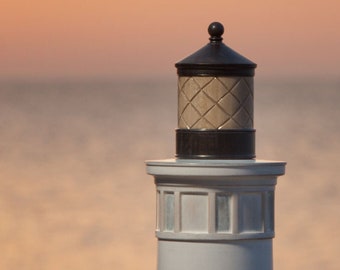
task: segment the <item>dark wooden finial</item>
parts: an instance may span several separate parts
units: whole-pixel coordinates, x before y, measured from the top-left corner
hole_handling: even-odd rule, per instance
[[[210,24],[208,28],[208,32],[210,36],[210,38],[209,38],[211,42],[220,42],[224,39],[220,36],[222,36],[224,32],[224,27],[221,23],[217,22],[214,22]]]

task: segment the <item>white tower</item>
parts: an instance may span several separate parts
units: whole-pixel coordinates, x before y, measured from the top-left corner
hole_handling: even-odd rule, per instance
[[[255,131],[253,127],[253,80],[256,64],[245,58],[222,43],[223,25],[215,22],[209,25],[210,43],[175,65],[178,71],[178,128],[176,132],[176,158],[164,160],[147,161],[147,172],[154,176],[157,189],[157,212],[156,235],[158,239],[158,270],[272,270],[272,240],[274,236],[274,191],[278,176],[285,173],[285,162],[255,160]]]

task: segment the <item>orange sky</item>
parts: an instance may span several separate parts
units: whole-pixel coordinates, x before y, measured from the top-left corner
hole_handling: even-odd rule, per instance
[[[45,78],[64,77],[111,78],[132,76],[137,77],[167,77],[176,76],[175,63],[205,45],[208,41],[207,27],[211,21],[221,21],[226,27],[224,38],[226,44],[258,64],[256,74],[263,77],[283,76],[288,77],[308,77],[313,76],[332,77],[340,75],[340,19],[338,15],[340,8],[340,1],[336,0],[315,1],[311,0],[217,0],[213,1],[199,0],[186,1],[182,0],[165,1],[161,0],[46,0],[0,0],[0,78]]]

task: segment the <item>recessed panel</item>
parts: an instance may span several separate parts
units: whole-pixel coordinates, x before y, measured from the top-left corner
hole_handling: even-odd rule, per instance
[[[164,230],[167,231],[173,231],[174,229],[174,208],[175,198],[174,193],[170,193],[166,192],[165,194],[164,192]]]
[[[216,216],[215,214],[216,220],[216,231],[219,232],[229,232],[230,230],[230,196],[226,194],[217,194],[216,197]]]
[[[239,233],[246,232],[263,232],[263,222],[262,199],[262,193],[244,193],[239,196]]]
[[[274,232],[274,191],[271,191],[267,193],[267,197],[266,205],[268,218],[267,219],[267,229],[272,232]]]
[[[208,194],[199,194],[181,194],[181,230],[185,232],[208,232]]]

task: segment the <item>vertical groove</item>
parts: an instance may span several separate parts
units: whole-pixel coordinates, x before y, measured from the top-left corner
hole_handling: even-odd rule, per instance
[[[216,196],[215,192],[209,192],[208,195],[209,200],[208,217],[208,232],[211,233],[215,233],[216,231]]]
[[[238,234],[239,232],[239,195],[238,193],[234,193],[233,195],[232,193],[232,197],[231,218],[231,230],[232,234]]]
[[[181,209],[180,211],[181,205],[180,196],[181,196],[180,192],[176,191],[177,192],[174,192],[175,199],[174,206],[174,232],[176,233],[180,232],[181,228],[180,229],[181,219]]]
[[[267,204],[267,192],[262,192],[261,197],[261,212],[262,218],[261,216],[262,222],[262,232],[266,232],[267,230],[267,223],[268,225],[267,219],[268,215],[267,210],[268,209]]]
[[[156,192],[156,231],[160,231],[160,196],[161,198],[160,193],[161,193],[158,189]]]
[[[164,225],[165,213],[164,204],[165,206],[164,201],[164,192],[165,191],[161,190],[159,192],[159,229],[160,231],[164,231]]]

